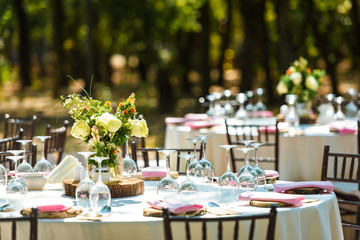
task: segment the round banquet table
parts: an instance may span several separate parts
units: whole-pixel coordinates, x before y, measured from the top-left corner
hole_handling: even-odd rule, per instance
[[[357,153],[357,136],[353,134],[341,135],[331,131],[326,126],[306,125],[302,125],[302,132],[304,134],[291,137],[286,134],[280,133],[279,142],[279,167],[280,179],[292,181],[309,181],[321,179],[321,173],[324,145],[330,145],[330,152],[349,153]],[[193,129],[187,126],[179,125],[167,125],[165,137],[165,148],[193,148],[192,143],[186,139],[201,135],[208,135],[211,137],[206,140],[206,157],[213,165],[216,176],[219,176],[226,171],[226,151],[218,146],[228,144],[226,133],[225,124],[208,128],[203,128]],[[260,147],[259,150],[259,156],[268,157],[274,156],[274,151],[264,150]],[[276,119],[272,118],[254,121],[256,122],[248,122],[253,124],[270,123],[275,123]],[[270,163],[260,163],[266,165],[260,165],[264,169],[274,169],[274,165]]]
[[[164,239],[162,218],[154,217],[147,217],[143,216],[143,208],[147,206],[147,201],[156,199],[156,189],[157,181],[145,181],[145,194],[131,197],[112,199],[111,203],[112,207],[112,214],[100,221],[96,221],[80,220],[76,218],[56,219],[39,219],[38,226],[38,239],[41,240],[80,240],[103,239],[107,240],[120,239],[150,239],[159,240]],[[343,239],[343,235],[337,201],[335,194],[324,194],[322,195],[307,195],[306,199],[318,199],[318,201],[310,203],[305,203],[300,207],[292,207],[278,208],[275,236],[277,240],[286,239],[298,240],[302,239],[311,240],[318,240]],[[25,207],[30,207],[49,204],[76,202],[75,199],[64,195],[60,185],[46,185],[44,190],[40,191],[29,191],[27,198],[25,202]],[[200,187],[200,193],[199,202],[206,206],[209,201],[216,201],[217,193],[217,188],[216,184],[209,184]],[[242,215],[268,212],[269,208],[260,208],[249,206],[244,206],[238,203],[230,207],[234,210],[239,211]],[[256,239],[263,239],[267,225],[267,221],[263,220],[256,223]],[[176,225],[172,228],[175,239],[184,239],[184,226]],[[217,227],[208,227],[209,232],[208,235],[209,239],[218,239],[215,231]],[[18,216],[19,212],[12,212],[0,213],[0,217],[13,216]],[[246,230],[245,223],[240,223],[240,237]],[[20,231],[18,239],[28,239],[25,235],[24,231]],[[2,234],[9,234],[10,231],[1,225]],[[195,228],[195,235],[201,234],[201,227],[197,226]],[[185,178],[181,176],[178,180],[180,184]],[[201,217],[214,216],[208,213]],[[4,239],[9,239],[6,235]],[[193,239],[199,239],[194,236]]]

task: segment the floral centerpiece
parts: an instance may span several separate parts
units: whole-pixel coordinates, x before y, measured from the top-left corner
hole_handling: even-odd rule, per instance
[[[306,103],[313,100],[312,99],[316,96],[317,92],[323,81],[322,78],[326,72],[324,70],[316,69],[312,69],[308,67],[308,62],[305,58],[301,57],[299,59],[294,61],[291,65],[286,71],[286,74],[282,75],[276,89],[279,95],[286,94],[294,94],[298,96],[298,102],[302,102]]]
[[[147,137],[148,131],[146,120],[141,117],[137,119],[137,114],[135,106],[135,94],[133,93],[124,101],[119,103],[114,114],[112,105],[109,101],[102,103],[102,101],[94,99],[88,96],[82,96],[78,94],[73,94],[65,97],[61,96],[62,101],[64,106],[75,121],[71,129],[71,135],[76,138],[80,139],[90,145],[90,150],[96,152],[96,156],[106,156],[110,158],[102,162],[102,167],[108,167],[111,180],[117,180],[121,175],[122,170],[118,159],[120,155],[118,152],[119,147],[125,143],[132,135],[138,137]],[[96,161],[89,159],[89,165],[97,165]]]

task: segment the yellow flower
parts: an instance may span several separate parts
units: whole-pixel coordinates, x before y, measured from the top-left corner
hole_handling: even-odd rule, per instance
[[[306,79],[305,84],[306,88],[308,88],[308,89],[313,91],[317,91],[319,87],[319,85],[316,79],[312,76],[308,76]]]
[[[281,94],[286,94],[288,93],[288,89],[286,85],[283,81],[280,81],[277,86],[276,89],[278,93],[278,94],[283,95]]]
[[[132,134],[137,137],[147,137],[148,135],[148,129],[146,121],[144,119],[140,120],[136,119],[131,122],[131,124]]]
[[[89,136],[90,132],[90,127],[85,121],[81,120],[76,120],[74,124],[71,129],[71,135],[76,138],[85,139]]]
[[[101,126],[103,127],[110,132],[115,132],[120,128],[122,124],[120,120],[113,115],[109,113],[105,112],[107,113],[104,113],[99,117],[96,119],[96,124],[97,126]]]

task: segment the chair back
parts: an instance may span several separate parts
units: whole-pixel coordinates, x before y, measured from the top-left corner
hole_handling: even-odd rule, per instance
[[[30,232],[29,230],[30,236],[29,240],[37,240],[37,236],[38,234],[37,230],[38,218],[38,213],[36,208],[32,208],[29,216],[25,216],[13,218],[9,217],[10,218],[0,218],[0,223],[5,222],[10,222],[11,224],[11,229],[6,230],[6,233],[11,233],[11,238],[12,240],[16,240],[17,230],[17,223],[20,222],[29,222],[30,224]],[[1,230],[0,233],[0,239],[2,239],[1,236]],[[3,229],[3,227],[0,228]],[[23,231],[23,229],[20,230]]]
[[[49,154],[58,152],[58,156],[56,162],[57,165],[61,162],[63,153],[65,148],[65,144],[67,136],[68,126],[69,128],[69,122],[65,119],[63,127],[57,128],[51,128],[51,124],[47,124],[45,134],[47,136],[51,136],[51,138],[47,139],[45,142],[45,158],[47,159]]]
[[[245,124],[231,123],[225,118],[226,133],[227,139],[229,145],[237,145],[241,146],[239,141],[244,140],[255,140],[255,142],[266,143],[260,148],[272,148],[274,153],[272,157],[260,157],[258,162],[270,162],[274,163],[274,169],[279,172],[279,136],[278,121],[274,124]],[[235,150],[233,147],[230,151],[231,161],[232,168],[234,172],[240,170],[236,168],[236,162],[240,161],[244,161],[244,157],[239,157],[235,154]]]
[[[193,223],[201,223],[202,238],[203,240],[207,239],[208,235],[208,228],[214,231],[214,227],[207,226],[208,223],[213,222],[217,223],[217,234],[219,240],[223,239],[223,234],[224,230],[223,223],[229,222],[233,224],[234,228],[233,237],[234,240],[240,239],[240,234],[239,234],[241,222],[250,221],[249,233],[249,237],[245,238],[250,240],[254,239],[256,232],[263,232],[266,228],[266,240],[273,240],[275,236],[275,229],[276,217],[277,213],[275,204],[273,205],[269,213],[264,214],[248,215],[242,215],[227,217],[213,217],[209,218],[195,217],[186,217],[170,216],[170,215],[167,209],[163,209],[163,214],[164,232],[165,240],[173,240],[172,230],[171,226],[173,222],[181,222],[185,224],[185,231],[180,231],[185,234],[180,238],[190,240],[191,238],[191,229],[190,225]],[[268,227],[255,231],[255,222],[259,223],[261,219],[268,219]],[[244,235],[241,235],[241,239],[244,239]],[[197,224],[197,229],[199,229]]]
[[[349,184],[357,184],[357,189],[360,190],[360,154],[330,153],[330,148],[327,144],[324,148],[323,162],[322,167],[321,180],[324,181],[341,182]],[[360,230],[360,204],[359,197],[353,194],[349,193],[345,191],[339,191],[335,188],[334,192],[337,194],[338,200],[341,215],[343,216],[352,214],[357,216],[356,224],[343,221],[342,226],[345,227]],[[342,211],[344,205],[349,205],[357,207],[357,211],[353,212],[346,211]]]
[[[4,138],[11,137],[17,135],[20,128],[24,129],[23,130],[23,139],[30,140],[32,140],[34,136],[37,119],[37,115],[33,115],[31,120],[10,118],[10,114],[5,114],[4,125]]]
[[[139,148],[134,140],[131,143],[131,149],[132,157],[136,164],[138,169],[141,169],[142,167],[139,168],[139,161],[141,157],[143,161],[144,162],[143,167],[149,167],[150,165],[150,161],[154,161],[156,162],[155,166],[160,166],[160,160],[165,159],[165,157],[161,158],[160,157],[162,154],[159,153],[160,150],[164,150],[164,148]],[[180,155],[183,154],[192,154],[194,153],[194,149],[184,149],[180,148],[176,149],[172,149],[167,149],[170,150],[175,150],[177,155],[176,164],[176,171],[180,174],[186,174],[186,163],[184,158],[182,162]],[[200,149],[195,149],[198,154],[197,159],[202,156],[202,150]]]

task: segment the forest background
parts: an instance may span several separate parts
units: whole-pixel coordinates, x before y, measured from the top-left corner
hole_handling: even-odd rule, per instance
[[[216,90],[231,89],[234,94],[261,87],[266,90],[265,103],[276,112],[283,101],[283,97],[276,94],[275,89],[280,77],[294,60],[302,56],[307,58],[311,67],[325,69],[327,73],[319,94],[332,93],[346,97],[348,87],[360,88],[360,19],[359,0],[147,0],[0,0],[0,114],[8,113],[12,116],[29,118],[35,113],[42,124],[49,123],[61,125],[63,120],[70,117],[59,103],[60,96],[75,92],[82,93],[81,86],[95,98],[107,101],[119,102],[135,91],[137,110],[147,118],[151,133],[156,137],[156,145],[162,145],[165,126],[164,116],[181,116],[186,112],[200,112],[198,98]],[[44,134],[44,127],[38,134]]]

